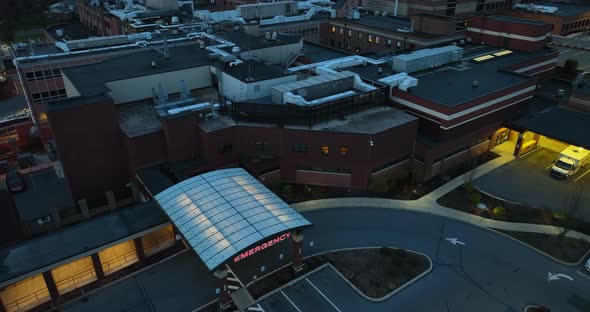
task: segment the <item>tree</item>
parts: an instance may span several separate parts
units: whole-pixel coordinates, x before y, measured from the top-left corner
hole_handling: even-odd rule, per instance
[[[564,64],[564,73],[573,75],[577,72],[578,68],[578,61],[575,59],[567,59]]]
[[[564,215],[563,219],[561,223],[561,227],[559,235],[558,234],[559,239],[563,239],[571,229],[575,226],[576,222],[576,215],[578,211],[582,205],[583,199],[583,190],[582,186],[577,185],[566,198],[564,201]]]

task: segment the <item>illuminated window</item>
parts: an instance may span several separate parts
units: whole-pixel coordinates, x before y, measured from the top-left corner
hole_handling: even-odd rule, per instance
[[[375,43],[378,44],[380,43],[380,37],[379,36],[375,36]]]
[[[387,39],[386,43],[386,47],[389,48],[393,47],[392,46],[392,39]]]
[[[0,291],[0,299],[4,305],[4,309],[10,312],[25,311],[30,309],[43,303],[51,300],[46,284],[42,275],[39,274],[9,286]]]
[[[97,276],[96,276],[93,263],[90,257],[86,257],[81,259],[74,261],[54,269],[51,272],[57,287],[60,294],[62,294],[80,287],[97,280]]]
[[[329,147],[327,146],[322,146],[321,149],[321,155],[324,156],[328,156],[329,154]]]
[[[359,31],[357,34],[357,38],[358,40],[362,40],[362,33]]]
[[[144,248],[144,252],[146,256],[150,256],[156,253],[172,246],[176,243],[174,232],[171,224],[167,226],[153,232],[147,234],[141,237],[142,244]]]
[[[352,37],[352,30],[349,29],[348,32],[348,34],[347,34],[349,38]]]
[[[48,118],[46,113],[45,112],[41,112],[39,115],[39,118],[40,122],[45,123],[48,121]]]
[[[138,261],[138,259],[134,243],[132,240],[130,240],[114,246],[113,246],[99,252],[99,256],[105,276],[114,272],[124,268]]]
[[[344,33],[344,29],[343,28],[339,28],[339,35],[343,35]]]
[[[344,157],[348,155],[349,149],[348,147],[343,146],[339,148],[341,149],[340,150],[339,155],[342,157]]]
[[[367,39],[368,42],[371,43],[373,42],[373,36],[370,34],[368,34]]]
[[[15,128],[11,127],[9,128],[0,129],[0,144],[19,141],[19,137],[17,132]]]
[[[336,27],[334,26],[331,27],[331,32],[334,33],[336,32]]]

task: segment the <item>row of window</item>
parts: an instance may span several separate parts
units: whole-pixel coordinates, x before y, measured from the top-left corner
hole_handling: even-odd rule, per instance
[[[572,22],[564,24],[562,28],[564,32],[565,31],[566,31],[579,28],[581,27],[585,27],[590,26],[590,19],[585,19],[587,20],[579,20],[575,22]]]
[[[306,144],[293,144],[291,148],[292,152],[305,153],[309,152],[308,151],[308,145]],[[338,152],[339,157],[343,157],[347,156],[349,152],[349,148],[346,146],[340,146]],[[321,156],[327,157],[330,153],[330,147],[326,145],[322,145],[320,149]]]
[[[25,73],[25,78],[26,76],[27,81],[33,81],[49,79],[57,78],[62,77],[61,70],[59,69],[46,69],[48,70],[43,70]]]
[[[261,152],[272,151],[272,144],[267,141],[256,141],[255,144],[256,150]],[[308,153],[308,145],[301,143],[299,144],[291,144],[291,152],[302,153]],[[220,153],[227,153],[232,152],[233,148],[233,144],[219,144],[217,147],[217,151]],[[340,157],[344,157],[348,155],[349,151],[349,147],[345,146],[340,146],[338,150],[338,154]],[[330,147],[326,145],[322,145],[320,149],[321,156],[326,157],[330,155]]]
[[[512,5],[512,1],[510,0],[501,1],[497,2],[490,3],[486,3],[482,0],[478,0],[476,7],[476,12],[479,12],[485,10],[495,10],[499,9],[510,8]]]
[[[371,34],[367,34],[367,43],[381,44],[382,40],[382,37],[375,35]],[[385,38],[385,44],[387,48],[391,48],[393,44],[393,40],[389,38]],[[341,36],[345,35],[344,34],[344,28],[342,27],[338,27],[338,34]],[[357,36],[356,36],[359,41],[363,39],[363,33],[361,32],[357,32]],[[347,32],[347,36],[348,38],[352,38],[352,30],[348,28]],[[332,25],[331,30],[332,33],[336,33],[337,27]],[[398,40],[397,45],[397,47],[400,47],[400,43]]]
[[[57,90],[53,90],[44,92],[36,93],[32,93],[31,95],[34,103],[35,102],[42,102],[67,97],[66,90],[64,89],[59,89]]]

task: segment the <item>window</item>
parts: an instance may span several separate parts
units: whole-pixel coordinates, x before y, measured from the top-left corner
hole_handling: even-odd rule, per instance
[[[359,31],[357,34],[357,38],[358,40],[362,40],[362,33]]]
[[[232,144],[219,144],[217,147],[218,152],[221,153],[227,153],[232,151]]]
[[[380,43],[380,37],[379,36],[375,36],[375,43],[378,44]]]
[[[347,33],[347,34],[349,38],[352,37],[352,30],[349,29]]]
[[[393,47],[392,46],[392,39],[387,39],[386,43],[386,47],[389,48]]]
[[[61,98],[67,97],[66,90],[64,89],[59,89],[57,90],[52,90],[47,92],[33,93],[31,95],[33,99],[33,102],[40,102],[58,99]]]
[[[349,148],[345,146],[341,146],[343,147],[340,147],[339,156],[344,157],[348,155],[349,149]]]
[[[329,154],[329,147],[327,146],[322,146],[321,149],[321,155],[324,156],[328,156]]]
[[[295,152],[306,153],[308,151],[308,147],[307,144],[293,144],[292,147],[292,151]]]
[[[331,27],[331,32],[334,33],[336,32],[336,27],[334,26]]]
[[[370,34],[368,34],[367,37],[367,41],[370,43],[374,42],[373,41],[373,36]]]
[[[272,150],[272,146],[270,142],[266,141],[256,141],[255,143],[257,152],[258,151],[270,151]]]
[[[254,88],[255,93],[256,92],[260,92],[260,85],[255,85]]]
[[[343,28],[339,28],[339,35],[343,36],[342,35],[344,34],[344,29]]]
[[[15,128],[13,127],[8,127],[10,128],[5,128],[0,130],[0,144],[8,143],[11,142],[19,141],[19,137],[17,132]]]

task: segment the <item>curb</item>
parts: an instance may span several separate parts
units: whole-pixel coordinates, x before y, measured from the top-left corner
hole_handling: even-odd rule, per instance
[[[578,261],[573,263],[569,262],[566,262],[546,253],[546,252],[543,251],[527,243],[517,239],[507,234],[501,232],[497,229],[491,228],[486,228],[489,230],[503,236],[508,238],[537,252],[549,258],[554,261],[559,263],[565,266],[579,266],[590,254],[590,248],[586,251],[584,255]]]

